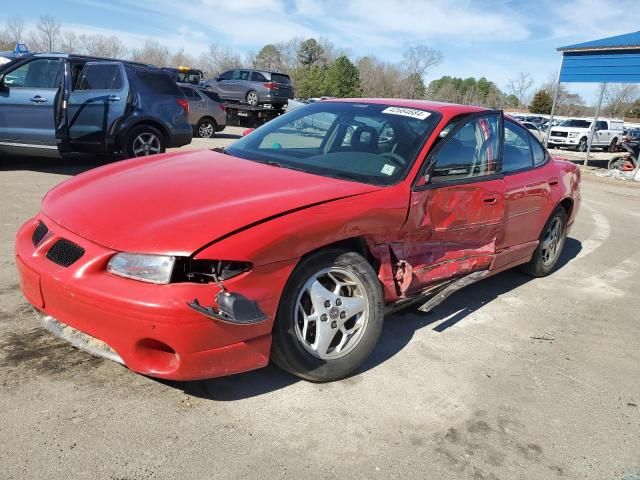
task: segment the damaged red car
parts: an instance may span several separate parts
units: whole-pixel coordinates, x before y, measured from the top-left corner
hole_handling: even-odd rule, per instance
[[[168,379],[203,379],[264,367],[271,360],[288,372],[313,381],[331,381],[348,375],[365,361],[379,339],[385,314],[407,306],[428,310],[459,288],[517,265],[533,276],[545,276],[553,270],[580,205],[579,170],[569,162],[554,159],[529,131],[497,110],[422,101],[353,99],[317,102],[292,111],[255,130],[222,151],[190,151],[129,160],[94,169],[62,183],[45,196],[40,213],[21,227],[16,239],[16,259],[22,291],[41,316],[47,329],[82,348],[116,361],[141,374]]]

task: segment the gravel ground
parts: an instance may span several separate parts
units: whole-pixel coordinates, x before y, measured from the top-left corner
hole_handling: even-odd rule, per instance
[[[411,310],[387,318],[380,343],[370,359],[352,378],[329,384],[311,384],[292,377],[272,366],[245,374],[199,382],[162,382],[135,374],[112,362],[92,357],[56,339],[41,328],[20,293],[13,263],[13,238],[19,225],[36,212],[44,192],[70,176],[96,165],[89,160],[66,161],[0,158],[0,366],[0,479],[70,479],[325,478],[552,479],[637,480],[640,476],[640,236],[640,186],[584,175],[582,210],[567,242],[559,270],[547,279],[532,279],[512,270],[456,293],[428,315]],[[221,139],[194,142],[191,148],[226,145],[241,129],[229,129]]]

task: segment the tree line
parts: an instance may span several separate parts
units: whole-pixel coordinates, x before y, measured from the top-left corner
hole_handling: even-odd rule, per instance
[[[288,74],[294,83],[297,97],[305,98],[325,96],[350,97],[423,98],[440,101],[497,108],[529,110],[533,113],[550,113],[555,86],[555,75],[531,94],[534,82],[529,72],[520,72],[508,81],[504,92],[488,78],[461,78],[446,76],[433,80],[427,86],[424,80],[431,70],[442,63],[444,57],[440,51],[425,45],[415,45],[405,49],[399,62],[387,62],[371,54],[353,59],[348,50],[337,46],[323,38],[293,38],[287,41],[265,45],[257,51],[241,53],[224,45],[210,44],[202,54],[194,55],[182,48],[172,50],[154,39],[148,39],[138,48],[129,48],[116,35],[80,34],[65,28],[54,16],[44,15],[39,19],[34,28],[28,29],[23,18],[18,16],[8,18],[0,33],[0,51],[12,49],[16,42],[26,43],[31,51],[58,51],[102,57],[127,59],[159,66],[176,67],[184,65],[203,70],[208,78],[233,68],[254,68],[279,71]],[[603,113],[610,116],[625,116],[640,117],[640,103],[638,86],[633,85],[607,85]],[[557,115],[576,116],[593,115],[593,107],[587,107],[581,97],[560,85],[556,109]]]

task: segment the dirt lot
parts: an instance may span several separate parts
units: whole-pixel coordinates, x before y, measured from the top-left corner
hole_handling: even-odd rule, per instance
[[[273,367],[231,377],[192,383],[162,382],[131,373],[115,363],[93,357],[58,340],[41,328],[19,292],[12,256],[14,235],[19,225],[37,211],[41,197],[52,185],[96,165],[88,160],[66,161],[2,158],[0,162],[0,378],[0,479],[38,479],[281,478],[555,479],[639,480],[640,472],[640,186],[584,175],[583,207],[566,246],[560,269],[547,279],[533,279],[511,271],[457,293],[428,315],[411,310],[388,318],[375,354],[357,374],[342,382],[320,385],[299,381]],[[242,129],[229,129],[223,139],[196,142],[196,147],[226,144]]]

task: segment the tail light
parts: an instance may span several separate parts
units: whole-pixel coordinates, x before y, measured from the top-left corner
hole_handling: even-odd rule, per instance
[[[177,99],[177,102],[179,106],[183,109],[186,115],[188,115],[189,111],[189,104],[187,99],[185,98],[180,98],[182,99]]]
[[[273,90],[277,88],[277,84],[273,82],[268,82],[263,84],[265,88],[269,90]]]

